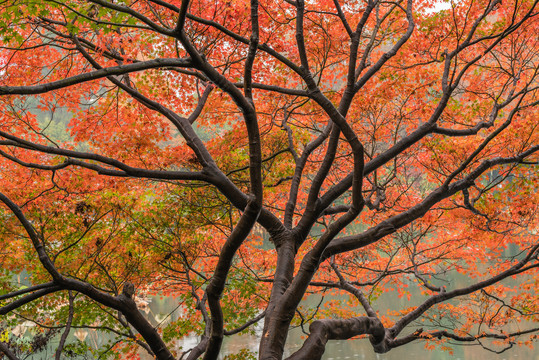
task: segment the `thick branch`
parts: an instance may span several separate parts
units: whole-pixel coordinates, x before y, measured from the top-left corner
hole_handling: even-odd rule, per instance
[[[12,292],[2,295],[0,295],[0,301],[28,293],[46,288],[49,288],[54,286],[54,282],[49,282],[47,283],[35,285],[16,291]]]
[[[483,333],[473,336],[464,336],[455,334],[445,330],[428,332],[424,332],[420,329],[414,333],[390,342],[390,347],[395,348],[407,344],[418,339],[433,338],[441,339],[443,337],[456,341],[463,342],[476,342],[480,339],[487,338],[501,340],[505,340],[524,335],[536,332],[539,332],[539,328],[533,328],[515,332],[511,332],[503,334],[499,333]]]
[[[260,205],[253,199],[247,206],[245,211],[238,223],[228,238],[220,252],[219,260],[212,278],[206,289],[207,298],[212,318],[211,336],[204,357],[205,360],[216,359],[219,354],[224,332],[224,322],[223,315],[220,303],[220,298],[224,290],[225,284],[235,253],[249,234],[257,219],[260,211]]]
[[[157,59],[112,67],[104,68],[94,71],[77,75],[60,80],[38,85],[28,86],[0,86],[0,95],[27,95],[40,94],[86,82],[97,79],[126,74],[154,68],[171,67],[193,67],[189,59],[172,59],[164,58],[162,59]]]
[[[68,166],[78,166],[92,170],[100,174],[112,176],[170,180],[190,180],[209,181],[209,176],[202,172],[196,172],[165,170],[154,170],[131,167],[115,159],[93,153],[81,152],[33,143],[16,137],[8,133],[0,131],[0,135],[11,140],[7,141],[0,141],[0,145],[14,146],[44,153],[63,156],[68,158],[63,163],[56,165],[44,165],[25,162],[15,157],[0,151],[1,155],[25,167],[52,171],[59,170]],[[100,162],[118,169],[108,168],[94,163],[77,160],[81,159]]]
[[[20,360],[9,348],[5,342],[0,341],[0,352],[4,354],[10,360]]]
[[[19,207],[6,196],[0,192],[0,199],[12,212],[23,226],[31,240],[36,251],[43,266],[49,273],[53,277],[55,286],[38,290],[20,300],[28,299],[32,300],[45,294],[43,293],[63,289],[77,291],[102,304],[108,307],[121,311],[129,322],[142,336],[150,346],[156,357],[160,360],[173,360],[174,358],[168,349],[157,331],[139,311],[132,297],[134,290],[134,285],[127,283],[124,287],[123,293],[118,296],[113,296],[97,289],[90,284],[82,281],[65,277],[58,272],[45,250],[38,236],[30,222],[24,215]],[[24,300],[25,303],[29,302]]]
[[[348,319],[327,319],[314,321],[309,327],[310,334],[307,339],[299,350],[286,359],[289,360],[320,360],[324,352],[326,344],[328,340],[345,340],[360,335],[370,335],[371,342],[378,353],[385,352],[389,350],[383,346],[385,335],[385,330],[381,322],[378,318],[370,317],[359,317]]]
[[[456,181],[450,185],[444,185],[431,192],[424,200],[407,210],[388,219],[373,227],[361,234],[334,239],[327,248],[324,254],[324,259],[336,254],[357,249],[366,246],[375,242],[383,237],[393,233],[402,227],[423,216],[433,206],[440,201],[453,195],[473,185],[475,180],[480,177],[483,173],[495,166],[499,165],[515,163],[517,164],[523,161],[526,157],[539,151],[539,144],[518,155],[513,157],[503,158],[500,157],[484,161],[478,166],[467,176],[460,180]]]
[[[62,290],[61,286],[53,285],[54,286],[47,287],[36,291],[32,293],[14,301],[0,308],[0,315],[4,315],[24,305],[51,293]]]
[[[539,248],[539,244],[537,244],[529,251],[526,257],[508,269],[490,278],[467,287],[446,292],[442,292],[429,298],[429,299],[412,311],[396,322],[394,326],[389,329],[393,337],[396,337],[406,326],[419,317],[435,304],[446,301],[452,298],[470,294],[484,288],[494,284],[504,279],[521,272],[527,270],[524,266],[529,263],[532,259],[537,258]],[[539,266],[537,263],[534,267]]]

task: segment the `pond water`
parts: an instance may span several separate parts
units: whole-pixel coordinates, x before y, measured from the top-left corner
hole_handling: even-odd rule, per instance
[[[375,354],[368,339],[360,339],[356,340],[336,341],[329,341],[322,359],[329,360],[361,359],[366,360],[449,360],[507,360],[512,359],[539,360],[539,341],[533,350],[527,347],[514,347],[500,354],[493,353],[477,345],[462,344],[453,346],[453,354],[439,349],[431,350],[425,349],[425,343],[420,341],[409,344],[393,350],[385,354]],[[230,354],[236,354],[243,349],[247,349],[254,353],[257,353],[261,328],[255,330],[256,335],[235,335],[224,339],[221,359]],[[168,314],[175,303],[172,298],[161,298],[155,297],[149,304],[150,309],[149,316],[153,316],[161,320]],[[299,328],[291,331],[287,341],[285,355],[289,355],[298,349],[304,341],[304,335]],[[195,346],[198,342],[198,337],[193,336],[178,341],[177,349],[187,350]],[[143,359],[154,359],[141,353]],[[398,302],[404,302],[404,299],[397,299]],[[172,314],[172,319],[178,315]],[[382,299],[384,303],[388,299]]]
[[[500,354],[493,353],[477,345],[453,345],[453,354],[439,349],[431,350],[425,349],[424,343],[420,341],[409,344],[393,350],[385,354],[375,354],[368,339],[357,339],[359,340],[329,341],[323,359],[328,360],[351,360],[355,359],[368,360],[470,360],[507,360],[512,359],[539,360],[539,341],[535,345],[535,350],[527,347],[514,347]],[[152,323],[156,324],[160,322],[166,323],[170,319],[177,319],[180,315],[180,311],[172,309],[178,309],[176,299],[165,297],[155,297],[150,299],[147,316]],[[258,325],[254,335],[235,335],[224,339],[222,354],[219,359],[223,360],[227,354],[236,354],[245,348],[256,355],[262,326]],[[101,348],[108,347],[109,335],[98,331],[77,329],[71,332],[68,338],[68,342],[83,341],[95,348]],[[297,328],[290,332],[286,346],[285,355],[289,355],[298,349],[304,341],[304,334]],[[57,341],[53,340],[49,347],[41,353],[33,354],[26,358],[30,360],[47,360],[54,357]],[[199,339],[195,336],[190,336],[176,341],[176,349],[181,352],[196,346]],[[153,360],[154,358],[141,349],[139,353],[142,360]],[[397,299],[397,303],[405,300]],[[28,329],[27,337],[32,329]]]
[[[453,355],[438,348],[431,350],[425,349],[425,343],[421,341],[414,342],[391,351],[385,354],[375,354],[368,339],[329,341],[323,359],[328,360],[360,359],[369,360],[415,360],[419,359],[430,360],[507,360],[512,359],[539,360],[539,340],[535,344],[534,350],[523,346],[516,346],[500,354],[489,351],[478,345],[460,344],[453,346]],[[181,315],[181,309],[174,298],[155,296],[150,299],[146,310],[148,319],[155,325],[178,319]],[[255,327],[255,335],[236,335],[224,338],[221,360],[228,354],[236,354],[245,348],[253,353],[257,353],[261,328],[261,323]],[[419,305],[413,301],[422,301],[419,295],[419,289],[410,288],[412,295],[412,302],[408,302],[407,297],[399,298],[390,293],[383,294],[373,305],[381,313],[385,313],[386,309],[401,309],[413,305]],[[79,329],[71,332],[67,342],[83,341],[95,348],[105,348],[110,339],[109,335],[96,331]],[[304,335],[300,329],[293,329],[290,333],[286,344],[285,355],[289,355],[298,349],[304,341]],[[176,342],[176,349],[181,352],[196,346],[199,339],[195,336],[189,336]],[[54,357],[55,341],[53,340],[50,347],[44,352],[30,355],[27,359],[36,360],[46,360]],[[468,280],[462,277],[454,277],[451,285],[458,288],[466,284]],[[142,349],[140,353],[142,360],[154,360]],[[537,324],[522,324],[522,329],[539,326]],[[315,305],[319,299],[311,299]],[[509,283],[516,281],[509,279]]]
[[[357,339],[359,340],[329,341],[323,359],[328,360],[360,359],[371,360],[445,360],[449,359],[456,360],[507,360],[512,359],[539,360],[539,340],[535,344],[534,350],[524,346],[515,346],[499,354],[488,350],[477,344],[446,344],[454,349],[452,354],[437,347],[433,350],[426,349],[424,341],[417,341],[393,350],[385,354],[375,354],[368,339]],[[382,314],[388,309],[397,310],[420,304],[425,299],[415,282],[410,281],[411,302],[404,297],[400,298],[391,293],[382,294],[372,306]],[[221,359],[230,354],[236,354],[244,348],[256,354],[261,333],[261,322],[255,330],[255,335],[237,335],[225,338],[223,345]],[[177,304],[172,298],[164,298],[154,297],[149,305],[149,317],[153,316],[158,319],[164,319],[169,313],[171,318],[176,318],[180,316],[178,312],[170,314],[171,310],[176,308]],[[289,355],[301,347],[305,336],[300,329],[295,329],[290,332],[286,346],[285,355]],[[460,288],[469,285],[471,279],[456,273],[447,276],[451,279],[447,285],[451,288]],[[199,339],[193,336],[178,341],[176,349],[185,351],[197,345]],[[514,256],[519,250],[515,247],[509,247],[506,251],[508,256]],[[537,324],[521,323],[521,330],[539,326]],[[507,279],[503,281],[507,285],[516,285],[516,279]],[[317,304],[319,299],[308,300],[312,305]],[[418,327],[411,327],[409,331],[414,331]],[[502,348],[498,347],[492,349],[498,351]],[[490,342],[485,342],[485,345],[491,346]],[[513,327],[512,330],[519,330]],[[486,268],[490,264],[485,264]],[[458,302],[458,298],[453,301]]]

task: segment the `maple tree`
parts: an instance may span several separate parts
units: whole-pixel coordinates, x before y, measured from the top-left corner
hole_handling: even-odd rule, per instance
[[[1,235],[0,352],[10,360],[45,347],[56,337],[55,357],[81,355],[133,358],[142,350],[159,359],[217,359],[224,337],[261,326],[259,359],[282,359],[290,328],[309,326],[305,342],[288,359],[320,359],[329,340],[368,336],[374,352],[383,353],[418,340],[450,351],[454,343],[473,343],[499,352],[516,345],[531,345],[538,334],[537,270],[539,263],[538,185],[539,25],[537,0],[484,1],[464,0],[441,5],[429,0],[306,1],[68,0],[34,2],[14,0],[0,3],[0,165]],[[154,294],[173,296],[181,310],[178,318],[157,326],[144,315],[145,297]],[[80,328],[96,330],[114,339],[101,349],[67,338]],[[23,342],[13,332],[25,320],[37,328],[33,341]],[[200,342],[193,349],[178,349],[173,342],[191,334],[199,335]],[[405,307],[378,308],[380,295],[406,299]]]

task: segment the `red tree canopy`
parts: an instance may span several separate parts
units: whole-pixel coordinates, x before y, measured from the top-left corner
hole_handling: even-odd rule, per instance
[[[371,349],[380,354],[419,340],[449,350],[455,343],[476,344],[497,352],[532,342],[537,337],[539,244],[538,203],[539,6],[537,0],[432,2],[424,0],[309,1],[65,0],[40,2],[10,1],[0,4],[0,172],[1,228],[0,352],[12,360],[54,344],[56,354],[132,358],[142,350],[159,359],[217,359],[224,336],[261,329],[259,359],[282,359],[289,329],[300,325],[307,334],[304,344],[288,359],[320,359],[329,340],[369,336]],[[147,315],[147,297],[154,294],[174,297],[177,316],[155,325]],[[96,347],[68,336],[82,327],[113,339],[110,346]],[[175,341],[194,334],[201,340],[194,349],[178,349]],[[18,337],[23,321],[37,329],[31,342]],[[389,308],[377,300],[382,296],[395,300]]]

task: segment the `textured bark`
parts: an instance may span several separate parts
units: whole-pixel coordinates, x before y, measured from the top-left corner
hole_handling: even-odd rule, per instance
[[[206,18],[194,14],[189,0],[184,0],[175,5],[162,0],[143,2],[146,10],[109,0],[88,0],[93,7],[91,15],[82,7],[54,2],[69,17],[46,19],[45,15],[20,17],[33,32],[25,41],[31,44],[33,35],[44,41],[38,45],[62,48],[68,60],[84,62],[79,74],[70,70],[64,75],[48,75],[47,64],[42,65],[43,76],[30,86],[0,86],[0,93],[9,103],[14,96],[43,94],[94,81],[106,81],[106,87],[117,90],[165,121],[181,135],[195,155],[193,170],[166,170],[168,165],[154,166],[151,161],[137,168],[127,159],[54,146],[33,127],[30,135],[4,127],[0,131],[0,158],[40,173],[54,174],[76,166],[106,176],[213,186],[229,201],[232,209],[243,213],[220,252],[216,268],[197,273],[203,279],[206,293],[202,301],[192,289],[207,328],[199,344],[188,354],[188,360],[218,358],[224,336],[241,331],[265,317],[259,355],[262,360],[281,360],[290,325],[311,285],[344,289],[357,297],[368,316],[346,319],[328,319],[312,321],[307,341],[289,359],[320,359],[329,340],[341,340],[368,334],[374,350],[379,354],[426,336],[436,336],[469,343],[482,336],[507,340],[511,335],[484,333],[477,337],[456,335],[447,330],[403,332],[436,304],[479,291],[502,280],[538,267],[539,246],[530,245],[516,260],[505,262],[503,269],[464,288],[450,289],[429,285],[416,266],[414,274],[432,294],[424,302],[395,321],[392,327],[385,329],[361,291],[360,281],[348,282],[338,270],[339,254],[363,249],[405,228],[451,197],[463,192],[463,207],[482,217],[486,215],[474,208],[473,188],[487,172],[498,166],[535,165],[539,146],[530,142],[502,156],[488,150],[522,110],[538,106],[536,69],[529,74],[511,58],[510,75],[499,94],[487,91],[480,95],[493,101],[484,114],[479,109],[463,122],[445,117],[449,105],[474,86],[467,77],[487,54],[500,57],[500,74],[506,71],[502,52],[492,51],[537,14],[537,0],[504,10],[507,21],[490,32],[481,27],[502,5],[500,0],[494,0],[477,9],[468,9],[474,16],[454,20],[456,38],[446,36],[447,50],[428,52],[427,64],[438,66],[439,75],[426,90],[434,90],[432,110],[408,122],[387,111],[399,125],[378,138],[373,124],[372,149],[360,123],[367,114],[349,113],[362,90],[369,96],[368,83],[387,70],[409,65],[399,61],[388,63],[408,42],[415,28],[413,0],[396,3],[367,0],[352,24],[347,19],[349,9],[334,0],[335,12],[318,14],[317,4],[300,0],[287,0],[283,14],[293,26],[286,35],[296,40],[290,55],[264,34],[271,8],[264,8],[264,27],[259,29],[258,0],[250,0],[249,24],[226,23],[215,13]],[[135,286],[127,282],[119,295],[116,285],[104,290],[56,269],[54,251],[21,209],[2,192],[0,199],[25,229],[41,265],[53,281],[0,296],[0,300],[11,300],[0,308],[1,316],[58,291],[70,291],[69,317],[56,355],[58,359],[75,317],[72,292],[79,292],[105,308],[117,310],[126,318],[121,324],[138,332],[158,360],[171,360],[173,356],[158,332],[138,310],[134,302]],[[376,176],[394,160],[394,173],[415,146],[423,146],[429,135],[444,139],[465,137],[471,147],[454,158],[458,162],[436,172],[441,178],[428,183],[428,195],[421,189],[413,203],[395,204],[387,216],[363,232],[339,237],[347,225],[358,219],[365,204],[379,211],[377,203],[362,198],[378,192]],[[257,223],[267,230],[277,254],[273,279],[258,279],[273,284],[265,312],[226,333],[221,301],[236,254]],[[194,124],[204,111],[213,88],[229,98],[230,110],[243,120],[249,163],[226,173],[212,155],[213,150],[198,136]],[[129,80],[129,74],[148,70],[179,73],[205,88],[190,116],[181,114],[190,104],[159,103],[146,89]],[[346,45],[340,48],[336,62],[322,64],[314,54],[323,49],[308,37],[316,34],[310,26],[314,15],[329,15],[342,23]],[[291,171],[272,187],[291,179],[290,187],[279,200],[285,207],[273,212],[272,204],[263,204],[263,166],[284,152],[293,156]],[[147,31],[160,37],[164,58],[144,60],[154,54],[141,52],[140,59],[123,58],[122,26],[129,32]],[[271,126],[278,126],[281,109],[284,114],[281,127],[286,133],[286,148],[271,149],[271,156],[263,160],[259,116],[271,116]],[[292,86],[267,84],[273,77],[256,72],[258,65],[269,58],[295,82]],[[286,105],[279,109],[257,105],[257,89],[274,92]],[[120,49],[101,45],[99,30],[101,25],[116,26]],[[329,260],[340,281],[311,283],[322,263]],[[338,179],[332,176],[342,157],[351,155],[353,170]],[[313,109],[313,124],[294,123],[297,109]],[[122,24],[107,24],[96,18],[100,6],[108,16],[133,20]],[[328,90],[326,73],[342,65],[336,78],[342,88]],[[226,58],[216,55],[224,43],[242,56]],[[95,30],[71,30],[81,18],[97,26]],[[229,175],[249,170],[248,181]],[[178,58],[164,50],[169,43],[174,44]],[[15,357],[1,341],[0,348],[10,360]],[[308,189],[305,203],[298,200],[302,188]],[[324,224],[323,234],[313,234],[313,227]],[[11,60],[5,58],[2,66],[7,76]],[[386,29],[381,25],[388,20],[399,26]],[[312,138],[309,144],[300,143],[307,132]],[[525,65],[536,66],[537,53]],[[324,40],[331,40],[331,31],[320,26],[326,33]],[[39,68],[39,59],[24,64]],[[20,153],[38,154],[30,161]],[[303,133],[291,130],[301,124]],[[492,128],[484,137],[479,131]],[[536,330],[514,332],[516,336]],[[276,27],[286,29],[287,24],[281,23]],[[32,51],[30,47],[12,51]],[[466,24],[459,30],[459,20]],[[166,12],[169,19],[159,18]]]
[[[389,349],[385,343],[385,330],[380,320],[374,317],[359,317],[348,319],[327,319],[314,321],[309,328],[310,334],[307,339],[299,350],[286,359],[289,360],[308,360],[306,359],[318,360],[322,357],[328,340],[344,340],[361,335],[370,335],[370,340],[376,352],[381,353],[387,352]]]

